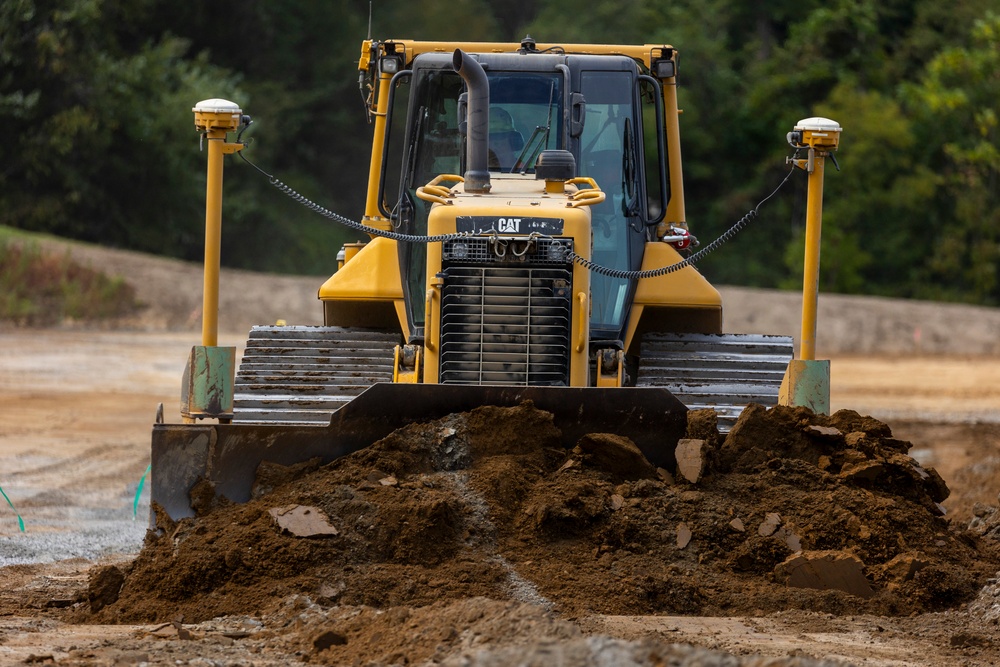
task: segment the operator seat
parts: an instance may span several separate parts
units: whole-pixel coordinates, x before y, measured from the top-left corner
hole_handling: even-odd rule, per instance
[[[489,137],[490,159],[489,169],[504,172],[510,171],[524,146],[523,136],[515,128],[510,114],[502,107],[490,106],[490,124]]]

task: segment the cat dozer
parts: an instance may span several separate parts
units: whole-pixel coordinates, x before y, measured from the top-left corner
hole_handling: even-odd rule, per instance
[[[187,423],[153,426],[152,498],[173,520],[193,514],[189,492],[199,482],[235,502],[247,501],[260,462],[290,465],[318,457],[327,462],[368,445],[405,424],[487,405],[516,405],[528,400],[552,414],[570,446],[585,433],[610,432],[630,437],[654,464],[670,468],[690,408],[714,407],[725,430],[749,402],[774,406],[792,351],[791,337],[723,334],[721,296],[684,257],[697,242],[686,225],[676,95],[677,53],[668,45],[622,46],[536,43],[526,38],[521,44],[364,41],[360,63],[361,81],[374,131],[365,214],[361,224],[340,218],[272,179],[272,183],[316,211],[356,228],[363,241],[342,248],[336,272],[319,288],[325,326],[255,326],[232,384],[233,348],[219,348],[211,332],[191,354],[182,411]],[[209,210],[213,208],[212,169],[221,170],[221,157],[244,146],[225,137],[249,122],[238,107],[221,99],[195,106],[196,126],[209,140]],[[212,320],[212,279],[206,268],[206,321]],[[210,238],[206,246],[206,267],[217,263]]]

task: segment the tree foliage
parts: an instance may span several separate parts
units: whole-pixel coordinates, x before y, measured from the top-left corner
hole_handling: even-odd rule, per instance
[[[144,2],[103,3],[98,1],[40,2],[13,0],[0,8],[0,111],[8,138],[0,146],[0,223],[99,242],[178,255],[191,255],[199,246],[198,210],[203,168],[196,155],[177,149],[190,141],[193,127],[189,100],[205,97],[210,89],[238,97],[237,74],[211,65],[204,56],[188,56],[188,43],[170,35],[140,40],[129,36],[125,27],[143,8]]]
[[[920,82],[904,87],[904,94],[915,116],[936,127],[939,134],[934,161],[941,166],[941,194],[945,205],[935,238],[934,251],[925,255],[921,268],[921,296],[969,300],[973,302],[998,303],[1000,298],[1000,130],[995,106],[1000,85],[1000,15],[990,13],[974,23],[970,41],[967,45],[944,48],[928,65]]]
[[[242,3],[168,3],[161,0],[8,0],[0,5],[0,116],[7,134],[0,146],[0,223],[197,260],[201,256],[205,167],[190,109],[198,100],[220,96],[234,101],[255,118],[247,157],[328,208],[356,218],[363,208],[371,135],[358,87],[357,57],[365,35],[436,40],[516,40],[528,33],[540,41],[670,43],[680,50],[680,104],[689,224],[704,241],[721,233],[775,187],[786,174],[784,134],[801,118],[823,114],[845,127],[838,156],[842,171],[827,170],[821,281],[825,290],[1000,304],[1000,149],[995,104],[1000,87],[1000,0],[775,0],[766,4],[731,0],[679,0],[670,3],[600,0],[574,14],[555,1],[490,3],[485,0],[381,0],[372,7],[362,0],[304,3],[293,0],[248,0]],[[226,161],[223,261],[229,265],[278,271],[329,273],[341,243],[356,237],[293,204],[237,158]],[[793,287],[800,282],[806,178],[797,172],[788,187],[764,206],[756,223],[701,265],[714,282]]]

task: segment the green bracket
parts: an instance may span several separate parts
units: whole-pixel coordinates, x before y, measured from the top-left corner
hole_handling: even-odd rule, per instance
[[[830,414],[830,360],[793,360],[790,361],[779,391],[779,404],[794,407],[806,407],[818,414]]]
[[[188,421],[209,418],[216,418],[222,421],[232,420],[233,412],[235,366],[235,347],[193,346],[184,372],[181,401],[181,415]]]

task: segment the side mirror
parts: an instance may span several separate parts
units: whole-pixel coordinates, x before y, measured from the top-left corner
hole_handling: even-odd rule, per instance
[[[570,132],[571,136],[576,137],[581,136],[584,128],[586,112],[586,102],[582,93],[575,92],[571,94],[571,105]]]

